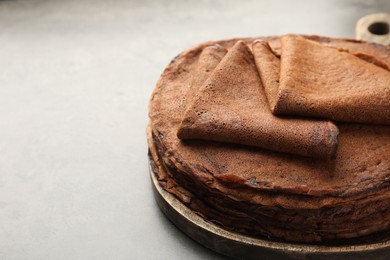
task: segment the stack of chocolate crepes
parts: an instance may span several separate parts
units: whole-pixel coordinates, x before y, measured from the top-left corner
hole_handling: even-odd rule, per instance
[[[354,238],[385,230],[390,226],[390,48],[374,44],[342,39],[333,39],[322,37],[289,35],[281,37],[269,37],[254,39],[236,39],[202,44],[184,52],[169,64],[158,83],[151,99],[149,116],[151,121],[147,131],[152,169],[162,187],[203,217],[235,232],[284,240],[312,242]]]

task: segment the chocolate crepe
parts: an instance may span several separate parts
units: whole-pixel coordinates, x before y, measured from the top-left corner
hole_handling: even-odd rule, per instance
[[[298,36],[284,36],[282,40],[282,49],[279,91],[272,106],[272,111],[279,115],[295,115],[325,118],[340,121],[390,125],[390,72],[381,66],[376,66],[377,62],[371,63],[347,52],[338,50]]]
[[[220,45],[216,44],[217,45],[212,45],[207,47],[202,51],[200,55],[197,63],[197,67],[192,77],[192,83],[191,83],[194,87],[191,92],[190,90],[186,96],[187,102],[187,107],[191,105],[191,101],[196,93],[198,92],[198,88],[207,80],[215,68],[220,62],[227,52],[227,50]]]
[[[191,209],[206,219],[235,232],[279,240],[312,242],[319,241],[340,244],[355,238],[367,243],[371,241],[366,235],[390,228],[390,161],[388,157],[390,153],[390,127],[386,126],[339,123],[339,145],[337,158],[331,163],[324,160],[293,155],[228,143],[191,140],[184,142],[177,138],[177,133],[187,106],[193,99],[187,99],[189,93],[198,91],[199,87],[192,84],[200,61],[199,57],[203,50],[211,45],[219,44],[229,50],[238,40],[235,39],[198,45],[184,52],[168,65],[156,86],[150,104],[148,138],[152,169],[157,176],[162,187],[176,196]],[[342,49],[352,54],[361,53],[381,61],[385,64],[390,64],[390,47],[350,40],[311,36],[307,38],[332,47]],[[271,46],[273,53],[280,55],[280,38],[276,37],[259,38]],[[255,39],[244,39],[246,44],[252,44]]]
[[[201,139],[235,143],[255,146],[272,150],[313,157],[334,157],[337,145],[338,128],[332,123],[327,121],[281,118],[274,116],[270,111],[253,58],[252,53],[244,42],[238,41],[222,60],[210,77],[199,90],[185,113],[184,117],[178,131],[178,138],[183,139]],[[199,71],[202,71],[202,62],[196,74],[201,79],[205,78],[199,75]]]
[[[280,60],[273,52],[267,41],[255,41],[252,45],[252,49],[255,61],[267,99],[270,109],[272,109],[275,105],[277,94],[278,94],[280,77]]]
[[[333,199],[333,203],[326,207],[322,206],[328,198],[316,198],[302,197],[290,194],[286,196],[282,194],[258,193],[250,196],[260,196],[263,202],[258,204],[252,204],[245,201],[239,201],[229,198],[233,191],[218,184],[218,180],[213,181],[214,186],[219,188],[210,190],[199,182],[190,178],[187,173],[182,171],[182,167],[171,161],[170,157],[165,157],[165,149],[156,136],[152,135],[149,128],[148,137],[153,172],[157,175],[163,188],[176,196],[203,217],[224,226],[224,228],[253,235],[261,235],[269,238],[282,237],[291,241],[304,241],[308,242],[352,238],[383,230],[389,226],[390,211],[389,190],[383,195],[379,193],[373,194],[369,192],[364,197],[358,196]],[[271,206],[274,202],[279,203],[283,200],[294,201],[295,205],[291,209]],[[300,210],[299,206],[305,200],[313,204],[311,209]],[[248,196],[247,191],[240,190],[239,194]],[[357,242],[347,240],[346,242]],[[219,192],[220,188],[224,192]]]

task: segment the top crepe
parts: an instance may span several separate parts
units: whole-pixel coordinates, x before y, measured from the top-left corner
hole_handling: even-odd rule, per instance
[[[178,131],[178,137],[182,139],[202,139],[250,145],[277,151],[313,157],[334,157],[337,145],[338,128],[330,121],[316,120],[310,120],[299,118],[284,118],[276,117],[271,113],[251,51],[244,42],[238,41],[221,61],[207,80],[203,83],[194,97],[186,111]],[[198,62],[200,67],[208,56],[216,57],[210,49],[206,49],[208,55],[202,54]],[[198,69],[195,78],[203,79],[202,70]],[[261,57],[256,57],[267,59],[267,52]],[[221,52],[219,48],[214,48],[215,52]]]
[[[367,56],[360,58],[347,52],[325,46],[319,43],[297,36],[290,35],[281,38],[282,48],[280,75],[280,86],[271,108],[276,115],[295,115],[324,118],[338,121],[390,125],[390,72],[384,68],[385,64],[378,66],[367,61]]]

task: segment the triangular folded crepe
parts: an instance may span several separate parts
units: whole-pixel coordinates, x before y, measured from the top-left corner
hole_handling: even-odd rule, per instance
[[[255,61],[261,80],[268,102],[270,109],[271,109],[275,106],[276,98],[278,93],[280,76],[280,59],[273,53],[271,48],[267,42],[263,41],[255,41],[252,45],[252,49]]]
[[[178,138],[183,139],[202,139],[250,145],[272,150],[313,157],[333,157],[336,151],[338,130],[334,124],[328,121],[317,121],[311,120],[279,118],[271,114],[251,52],[244,42],[238,41],[225,56],[205,83],[201,87],[186,111],[178,132]]]
[[[219,45],[212,45],[203,49],[201,54],[200,54],[198,59],[197,66],[193,75],[192,76],[192,81],[191,83],[193,87],[191,89],[188,93],[186,97],[187,100],[191,101],[198,90],[204,82],[208,79],[210,75],[226,54],[227,50],[223,47]],[[187,108],[192,102],[187,102]]]
[[[390,72],[381,67],[363,60],[349,53],[325,46],[298,36],[284,36],[282,40],[282,48],[279,90],[272,108],[274,113],[280,115],[295,115],[325,118],[340,121],[381,124],[390,125]]]

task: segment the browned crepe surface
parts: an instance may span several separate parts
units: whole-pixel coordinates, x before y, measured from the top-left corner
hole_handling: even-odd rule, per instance
[[[268,105],[256,66],[251,52],[244,42],[238,41],[218,65],[196,94],[193,100],[189,100],[190,104],[178,130],[178,137],[182,139],[202,139],[250,145],[272,150],[313,157],[333,157],[336,151],[338,130],[334,124],[328,121],[280,118],[273,115],[269,109]],[[204,55],[201,53],[200,62]],[[199,75],[196,70],[195,75]]]
[[[192,100],[194,95],[198,94],[198,89],[210,76],[216,67],[220,62],[227,52],[225,48],[217,44],[215,45],[211,45],[204,48],[200,54],[197,62],[197,66],[192,75],[192,81],[191,85],[193,86],[189,92],[186,97],[187,101],[187,109],[191,104],[190,100]]]
[[[272,109],[275,105],[277,94],[278,94],[280,78],[280,60],[273,52],[267,41],[255,41],[252,45],[252,49],[257,68],[260,76],[270,109]]]
[[[282,40],[282,48],[279,90],[272,109],[275,114],[296,115],[318,117],[347,122],[372,123],[390,125],[390,72],[382,67],[363,60],[347,52],[328,47],[299,36],[284,36]]]

